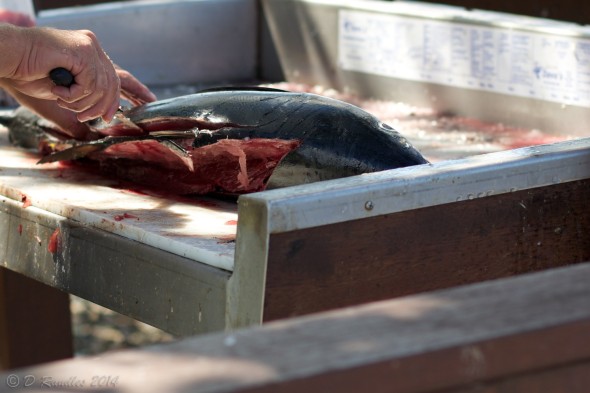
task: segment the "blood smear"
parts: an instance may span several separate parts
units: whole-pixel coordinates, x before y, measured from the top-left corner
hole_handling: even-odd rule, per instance
[[[115,215],[114,218],[115,221],[121,221],[124,219],[135,219],[139,220],[139,217],[133,215],[128,213],[124,213],[123,215]]]
[[[59,228],[56,228],[54,232],[52,234],[49,239],[48,246],[48,251],[54,255],[57,251],[59,246],[60,240],[60,232]]]
[[[23,203],[22,207],[25,208],[26,208],[32,205],[31,200],[26,194],[22,193],[21,194],[21,202]]]

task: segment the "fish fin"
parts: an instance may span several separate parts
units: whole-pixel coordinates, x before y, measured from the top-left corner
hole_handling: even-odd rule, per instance
[[[289,91],[275,88],[268,87],[254,86],[224,86],[222,87],[217,87],[209,88],[202,90],[196,92],[199,93],[218,92],[223,91],[262,91],[275,92],[290,93]]]
[[[172,140],[164,139],[156,139],[159,143],[165,146],[174,154],[179,157],[191,172],[194,172],[194,164],[190,155],[189,152],[180,145]]]

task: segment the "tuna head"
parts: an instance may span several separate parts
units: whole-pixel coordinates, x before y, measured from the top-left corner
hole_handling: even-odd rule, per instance
[[[275,168],[268,183],[268,187],[282,187],[338,178],[414,165],[424,164],[428,162],[400,133],[367,112],[351,104],[314,94],[265,91],[250,91],[225,93],[219,92],[209,97],[207,115],[214,114],[225,121],[224,126],[214,131],[205,131],[197,135],[194,146],[204,146],[222,139],[271,138],[281,140],[298,140],[299,147],[288,153]]]

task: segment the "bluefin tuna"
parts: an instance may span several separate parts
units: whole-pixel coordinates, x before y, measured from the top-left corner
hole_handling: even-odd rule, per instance
[[[68,141],[71,147],[46,156],[40,162],[47,162],[86,158],[98,161],[102,167],[124,178],[146,184],[156,185],[181,194],[199,194],[211,192],[242,193],[302,184],[427,163],[426,159],[398,132],[372,115],[353,105],[337,100],[309,93],[296,93],[264,88],[206,90],[195,94],[149,103],[123,111],[125,121],[115,119],[109,124],[100,123],[92,124],[92,129],[106,137],[93,141]]]

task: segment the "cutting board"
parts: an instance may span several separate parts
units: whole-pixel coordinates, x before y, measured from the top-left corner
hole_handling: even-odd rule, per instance
[[[93,170],[68,163],[54,163],[37,165],[40,155],[14,147],[9,144],[7,131],[0,126],[0,194],[23,203],[23,208],[33,206],[78,222],[82,225],[103,230],[209,265],[231,271],[233,267],[236,230],[237,226],[237,206],[236,202],[206,197],[182,197],[161,194],[134,184],[116,179]]]

